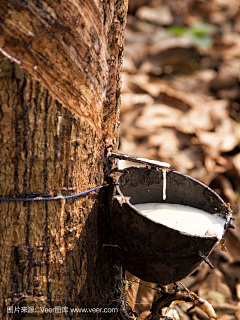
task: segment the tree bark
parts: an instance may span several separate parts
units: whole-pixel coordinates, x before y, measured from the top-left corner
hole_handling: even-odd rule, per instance
[[[109,175],[109,163],[106,155],[108,146],[116,147],[118,140],[118,132],[120,97],[120,79],[123,49],[123,34],[126,21],[127,0],[105,1],[78,1],[74,0],[62,1],[39,1],[3,0],[0,6],[0,50],[4,56],[0,56],[0,147],[1,151],[0,166],[0,198],[26,198],[38,196],[72,195],[102,185]],[[111,313],[104,313],[102,309],[113,307],[112,303],[120,298],[119,279],[121,273],[112,255],[112,249],[102,245],[109,242],[109,225],[107,205],[109,194],[108,187],[71,200],[20,202],[0,202],[1,213],[0,230],[0,318],[59,319],[107,319],[116,318],[115,310]],[[73,313],[71,307],[102,308],[92,313]],[[58,306],[66,308],[59,312],[40,309],[45,307],[53,308]]]

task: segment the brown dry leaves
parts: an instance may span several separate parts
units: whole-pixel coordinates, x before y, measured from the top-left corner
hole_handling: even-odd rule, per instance
[[[226,201],[230,203],[234,213],[237,229],[227,233],[225,242],[229,252],[221,252],[218,247],[209,258],[216,268],[212,271],[205,265],[195,274],[184,280],[185,285],[205,299],[211,302],[221,320],[240,319],[239,303],[240,295],[240,238],[239,234],[240,218],[239,202],[240,182],[240,47],[240,2],[236,0],[227,1],[223,0],[198,0],[168,1],[162,0],[141,1],[131,0],[125,40],[125,53],[122,94],[120,151],[137,156],[169,162],[174,169],[198,179],[210,186]],[[149,287],[146,292],[141,289],[137,298],[136,310],[143,313],[144,318],[149,311],[149,301],[153,300],[154,292],[149,293]],[[202,22],[210,30],[200,30],[210,41],[207,46],[199,44],[193,36],[194,24]],[[177,306],[181,318],[198,320],[207,318],[200,312],[193,311],[190,315],[185,313],[187,306]],[[188,32],[180,36],[170,33],[167,27],[180,26],[187,28]],[[142,307],[146,303],[147,308]]]

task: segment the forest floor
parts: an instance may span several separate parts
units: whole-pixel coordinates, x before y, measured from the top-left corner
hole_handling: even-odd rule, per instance
[[[227,232],[225,241],[228,252],[222,252],[219,246],[211,255],[210,260],[214,267],[213,271],[205,264],[196,272],[183,281],[186,287],[211,303],[221,320],[240,319],[240,178],[240,0],[181,0],[164,0],[138,1],[130,0],[128,20],[125,36],[125,54],[124,58],[120,136],[120,151],[132,155],[169,162],[172,168],[195,178],[209,186],[231,205],[235,221],[236,229]],[[144,316],[148,313],[154,297],[154,291],[140,290],[135,309]],[[187,306],[183,303],[177,306],[181,319],[207,320],[206,314],[194,311],[186,313]]]

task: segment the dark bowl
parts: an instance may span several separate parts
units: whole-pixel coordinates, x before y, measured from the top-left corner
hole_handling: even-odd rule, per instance
[[[117,245],[116,252],[118,258],[126,269],[136,276],[143,280],[155,283],[168,284],[179,281],[189,275],[196,270],[210,253],[219,241],[216,236],[196,236],[175,230],[159,223],[156,223],[146,217],[134,208],[134,204],[141,203],[172,203],[186,205],[203,210],[212,214],[219,213],[226,222],[229,221],[231,215],[228,211],[226,203],[210,188],[195,179],[172,170],[167,170],[167,197],[165,201],[163,199],[162,187],[163,187],[161,170],[155,168],[139,167],[131,167],[118,172],[115,177],[116,189],[116,196],[114,197],[111,215],[111,221],[112,229],[111,236],[113,245]],[[130,197],[130,199],[124,197]]]

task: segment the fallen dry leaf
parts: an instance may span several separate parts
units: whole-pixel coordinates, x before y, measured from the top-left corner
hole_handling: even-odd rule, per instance
[[[199,296],[203,297],[211,302],[215,307],[219,305],[219,306],[232,298],[232,294],[227,284],[225,279],[222,274],[219,270],[215,268],[215,269],[211,271],[211,272],[203,283],[199,286],[198,291]]]
[[[208,152],[211,156],[211,152],[216,154],[215,150],[219,152],[226,152],[230,151],[235,148],[238,144],[238,139],[235,135],[234,133],[214,132],[210,132],[197,130],[197,136],[199,140],[200,143],[205,146],[208,147]]]
[[[143,281],[142,280],[138,290],[135,308],[135,311],[139,314],[143,313],[144,311],[150,312],[151,307],[154,300],[155,290],[151,288],[155,288],[156,286],[157,285],[147,282]]]
[[[218,264],[219,269],[222,273],[223,274],[229,288],[230,288],[233,298],[233,299],[238,300],[238,294],[236,290],[238,285],[240,284],[240,261],[235,262],[228,264],[220,261]]]
[[[139,286],[139,278],[131,274],[130,272],[126,271],[126,275],[125,273],[126,279],[126,287],[125,289],[127,293],[127,302],[132,309],[133,310],[134,310],[135,302],[136,302],[137,294]]]
[[[136,13],[136,17],[140,18],[139,19],[148,21],[155,24],[162,25],[168,25],[172,24],[173,20],[173,18],[170,9],[168,5],[160,5],[158,6],[152,7],[152,8],[148,6],[143,6],[138,9]]]

